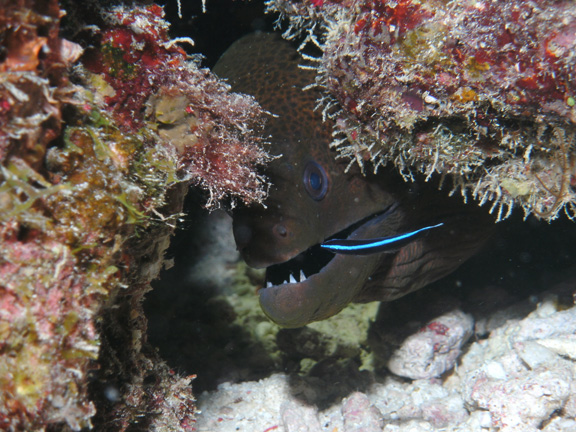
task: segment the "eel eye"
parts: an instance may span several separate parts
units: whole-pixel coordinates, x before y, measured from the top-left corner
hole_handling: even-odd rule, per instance
[[[304,186],[310,197],[317,201],[321,200],[327,195],[329,180],[327,174],[321,165],[320,165],[314,161],[310,161],[306,165],[303,178]]]

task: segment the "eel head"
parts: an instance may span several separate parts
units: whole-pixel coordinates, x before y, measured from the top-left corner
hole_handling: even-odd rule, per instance
[[[422,286],[458,266],[452,262],[439,270],[429,271],[433,240],[449,232],[448,241],[439,242],[449,246],[463,241],[454,226],[438,217],[443,213],[450,221],[451,207],[439,206],[434,198],[424,200],[392,172],[365,176],[353,167],[347,171],[348,161],[338,160],[335,151],[330,148],[332,125],[326,122],[315,108],[319,94],[317,90],[302,90],[315,81],[315,72],[298,67],[304,61],[293,47],[276,35],[254,33],[235,42],[221,58],[213,70],[216,74],[228,80],[234,91],[250,94],[271,114],[265,128],[271,144],[270,153],[279,156],[266,167],[265,174],[270,179],[271,187],[265,204],[238,208],[233,211],[233,228],[237,247],[249,266],[267,268],[266,285],[259,292],[261,306],[268,317],[282,326],[296,327],[327,318],[337,313],[352,301],[372,301],[396,297]],[[399,236],[404,238],[409,230],[434,223],[438,226],[430,234],[418,235],[406,245],[388,252],[363,255],[341,255],[322,248],[322,244],[333,239],[345,239],[350,242]],[[383,283],[367,292],[363,291],[377,273]],[[386,285],[387,275],[392,275],[391,284]],[[406,275],[402,268],[410,269],[411,274]]]

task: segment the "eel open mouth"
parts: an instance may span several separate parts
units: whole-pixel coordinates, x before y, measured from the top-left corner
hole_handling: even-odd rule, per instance
[[[320,244],[316,244],[287,262],[282,263],[269,266],[266,270],[266,288],[278,285],[292,283],[303,282],[311,275],[316,274],[330,262],[335,256],[333,253],[326,251],[321,248]]]
[[[318,273],[335,257],[334,253],[322,248],[321,244],[316,244],[306,250],[293,258],[285,262],[269,266],[266,270],[266,282],[265,287],[270,288],[278,285],[300,283],[308,279],[309,277]],[[344,229],[334,234],[324,241],[335,239],[346,239],[362,226],[371,222],[377,218],[386,218],[398,205],[393,204],[381,211],[368,216],[356,222]]]

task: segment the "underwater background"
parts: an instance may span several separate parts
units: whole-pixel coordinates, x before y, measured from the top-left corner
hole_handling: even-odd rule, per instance
[[[300,0],[159,2],[3,0],[0,7],[0,430],[205,431],[542,431],[576,431],[576,262],[574,130],[576,11],[573,1]],[[266,113],[252,97],[236,95],[210,70],[233,42],[255,31],[281,33],[316,59],[317,83],[324,96],[317,111],[334,123],[334,153],[368,176],[375,170],[391,170],[405,182],[446,179],[442,190],[488,211],[499,221],[481,249],[451,274],[395,301],[352,304],[333,317],[298,328],[283,328],[266,318],[257,296],[266,282],[264,270],[247,267],[233,239],[232,210],[265,202],[269,188],[266,167],[275,161],[264,133]]]

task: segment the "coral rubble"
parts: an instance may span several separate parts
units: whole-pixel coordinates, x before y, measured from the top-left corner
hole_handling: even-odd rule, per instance
[[[391,376],[374,383],[367,390],[354,391],[325,410],[304,403],[303,399],[319,398],[329,383],[314,387],[302,379],[275,374],[263,380],[236,384],[224,383],[216,391],[203,393],[198,400],[203,413],[198,420],[199,427],[221,432],[244,430],[257,427],[263,430],[327,432],[332,430],[383,432],[435,431],[468,432],[521,432],[552,431],[565,432],[574,430],[576,368],[574,362],[576,353],[574,336],[576,309],[573,305],[566,309],[556,294],[545,295],[532,312],[521,318],[511,318],[492,331],[487,339],[475,341],[461,358],[459,366],[441,379],[428,379],[406,380]],[[346,376],[338,375],[337,380],[342,380]],[[567,283],[573,288],[573,279]]]
[[[94,426],[101,430],[194,430],[195,405],[189,377],[174,374],[146,343],[146,321],[142,309],[142,299],[162,266],[164,254],[190,184],[200,185],[208,193],[207,205],[214,207],[228,199],[230,203],[260,201],[265,197],[266,185],[254,168],[268,159],[258,137],[261,110],[252,98],[233,94],[207,70],[200,69],[197,60],[188,58],[176,41],[169,39],[162,8],[157,5],[122,7],[102,11],[97,3],[89,3],[91,15],[80,4],[68,3],[69,14],[84,21],[67,20],[73,43],[60,37],[64,13],[56,0],[26,0],[4,3],[0,15],[0,338],[0,430],[79,430]]]
[[[508,217],[514,207],[523,207],[525,215],[532,214],[547,220],[555,219],[563,209],[572,219],[576,213],[574,145],[576,138],[576,35],[576,6],[569,0],[458,1],[414,0],[377,1],[373,0],[267,0],[267,9],[289,20],[288,37],[302,34],[324,52],[317,60],[317,85],[326,90],[318,105],[325,115],[335,119],[333,147],[362,166],[371,161],[374,169],[391,162],[409,179],[415,171],[452,178],[454,190],[460,189],[464,197],[471,195],[483,204],[489,200],[499,219]]]

